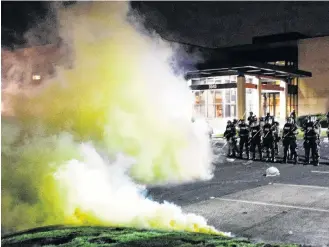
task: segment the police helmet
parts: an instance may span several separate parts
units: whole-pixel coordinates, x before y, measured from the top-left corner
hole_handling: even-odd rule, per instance
[[[229,120],[227,122],[228,125],[232,124],[232,122],[233,121]]]
[[[251,112],[248,113],[252,116],[253,114],[252,110]]]
[[[270,115],[270,113],[267,113],[266,116],[269,117]]]
[[[287,117],[287,123],[292,123],[293,121],[293,120],[291,117]]]
[[[310,120],[313,122],[316,122],[317,121],[317,117],[315,116],[311,116]]]

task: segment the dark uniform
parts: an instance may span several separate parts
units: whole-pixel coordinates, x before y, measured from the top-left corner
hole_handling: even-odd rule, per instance
[[[254,118],[256,117],[254,116],[252,111],[251,113],[250,111],[249,116],[247,119],[249,125],[250,127],[252,123]]]
[[[248,160],[249,158],[249,135],[250,131],[249,130],[249,126],[245,123],[244,119],[242,119],[240,120],[239,129],[239,136],[240,140],[239,145],[240,157],[242,160],[243,156],[243,148],[245,147],[247,158]]]
[[[272,125],[274,137],[274,146],[275,154],[278,155],[279,153],[279,151],[278,144],[281,138],[280,139],[279,132],[280,132],[279,129],[279,124],[280,126],[279,122],[275,121],[274,121]]]
[[[235,157],[238,150],[237,151],[236,138],[236,129],[234,125],[231,121],[228,121],[227,124],[226,129],[224,133],[224,137],[225,137],[229,145],[228,146],[228,154],[229,158],[231,156]],[[231,154],[232,152],[232,156]]]
[[[273,127],[271,123],[269,118],[265,118],[265,123],[263,127],[263,135],[264,133],[263,140],[263,145],[267,154],[268,161],[270,160],[273,162],[275,162],[274,145],[274,138]],[[271,151],[271,156],[270,154]]]
[[[250,151],[251,151],[253,156],[253,160],[255,160],[255,158],[256,146],[257,146],[260,158],[261,161],[262,159],[262,147],[261,142],[262,130],[260,126],[257,122],[257,118],[255,118],[250,128],[251,135],[250,144]]]
[[[270,113],[267,113],[264,119],[265,122],[273,117],[270,116]]]
[[[312,160],[314,165],[317,166],[319,165],[319,156],[318,145],[319,137],[318,128],[316,122],[314,119],[308,118],[308,120],[304,126],[303,131],[304,129],[304,139],[305,159],[305,164],[309,164],[310,162],[310,151],[312,151]]]
[[[296,153],[297,143],[297,137],[296,139],[297,131],[297,125],[294,123],[292,118],[288,118],[287,121],[287,123],[283,126],[283,130],[282,139],[284,151],[283,163],[285,163],[287,162],[288,150],[290,146],[290,149],[291,157],[293,157],[295,165],[296,164],[298,160],[297,151]]]

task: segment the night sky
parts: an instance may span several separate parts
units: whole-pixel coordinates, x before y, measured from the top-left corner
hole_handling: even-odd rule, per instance
[[[144,18],[147,24],[147,27],[155,30],[163,37],[170,40],[189,43],[209,47],[216,47],[250,43],[253,36],[273,34],[287,32],[300,32],[310,36],[321,35],[329,35],[329,2],[217,2],[213,1],[209,2],[132,2],[133,8],[138,10]],[[49,2],[6,2],[2,1],[2,23],[1,27],[2,37],[2,46],[7,46],[24,43],[23,34],[27,29],[31,27],[39,20],[43,18],[49,5]]]

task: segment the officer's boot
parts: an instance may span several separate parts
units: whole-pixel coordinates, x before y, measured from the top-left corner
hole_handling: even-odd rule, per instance
[[[278,147],[278,143],[279,142],[275,141],[275,154],[278,155],[279,153]]]
[[[271,158],[273,163],[277,162],[276,161],[275,154],[274,146],[272,146],[271,151]]]
[[[316,158],[314,162],[314,166],[319,166],[319,159]]]
[[[247,160],[251,159],[250,158],[250,154],[248,146],[247,145],[246,152]]]
[[[244,151],[240,150],[239,157],[241,159],[243,159],[243,152]]]
[[[269,148],[266,148],[266,161],[269,162],[270,160],[270,153]]]
[[[314,162],[314,166],[319,166],[319,154],[317,150],[316,151],[315,153],[314,156],[312,152],[312,155],[314,158],[313,160]]]
[[[294,164],[297,164],[298,162],[298,156],[296,151],[294,151]]]
[[[286,164],[287,162],[287,151],[288,151],[286,146],[284,146],[284,154],[282,163]]]
[[[264,160],[263,159],[262,149],[260,147],[259,152],[260,161]]]

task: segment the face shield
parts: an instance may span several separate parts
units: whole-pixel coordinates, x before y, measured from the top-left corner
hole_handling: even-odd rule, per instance
[[[293,120],[292,122],[292,118],[287,118],[287,123],[292,124]]]
[[[312,122],[316,122],[317,118],[314,116],[312,116],[311,119]]]

